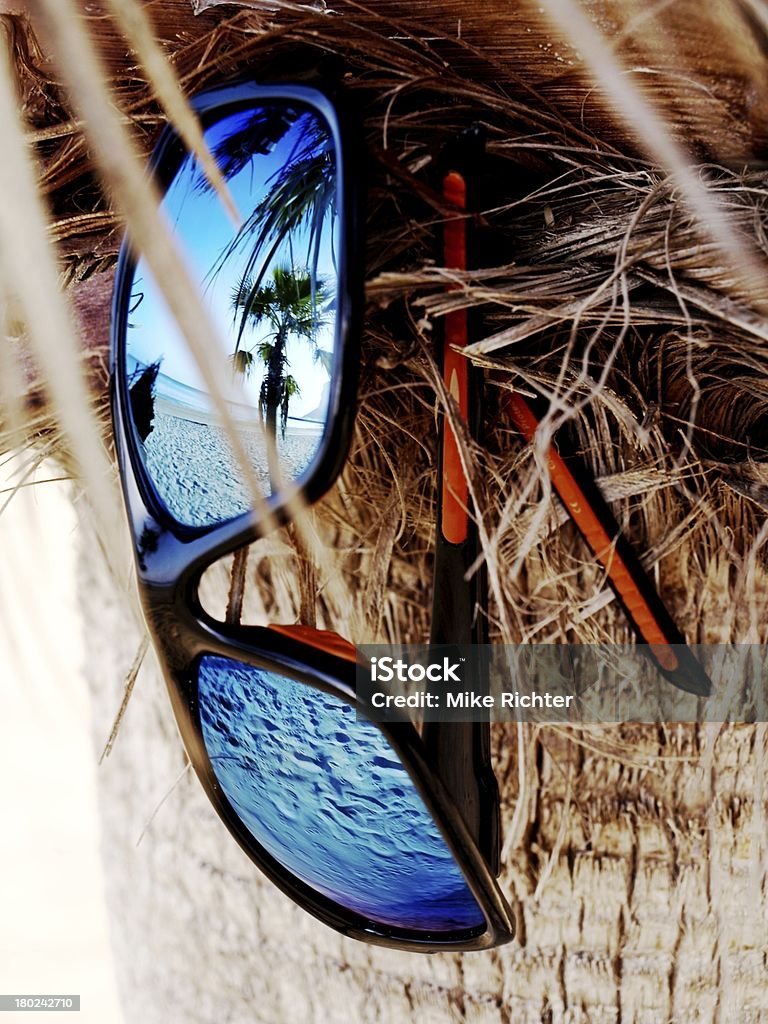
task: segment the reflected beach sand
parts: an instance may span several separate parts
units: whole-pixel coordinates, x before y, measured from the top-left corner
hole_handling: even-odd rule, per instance
[[[231,518],[248,510],[252,503],[242,471],[238,465],[225,431],[213,413],[185,408],[182,404],[158,395],[155,402],[155,414],[151,430],[144,445],[146,465],[158,492],[173,515],[182,522],[197,526]],[[276,441],[281,466],[286,479],[298,479],[311,464],[318,450],[322,436],[322,425],[288,421],[284,439],[279,432]],[[271,493],[266,441],[262,426],[250,409],[235,415],[246,451],[265,495]]]

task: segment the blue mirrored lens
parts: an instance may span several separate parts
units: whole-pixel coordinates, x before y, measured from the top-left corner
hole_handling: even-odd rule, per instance
[[[211,338],[210,366],[219,365],[225,406],[263,493],[275,493],[312,470],[330,418],[330,395],[335,386],[339,273],[337,262],[341,224],[338,196],[337,156],[330,129],[321,115],[304,104],[277,99],[218,114],[205,128],[205,141],[216,159],[244,223],[235,231],[228,212],[190,154],[181,162],[163,198],[161,210],[170,225],[205,305],[219,328],[221,348]],[[193,356],[144,259],[139,259],[134,271],[126,325],[124,370],[137,448],[151,482],[175,520],[191,527],[223,522],[249,510],[253,502],[246,477],[201,367]]]
[[[417,930],[448,932],[481,928],[486,921],[449,849],[404,767],[380,730],[370,722],[358,718],[353,708],[335,697],[280,675],[222,657],[204,656],[199,667],[199,702],[203,736],[214,773],[230,803],[259,844],[302,881],[342,906],[381,924]]]

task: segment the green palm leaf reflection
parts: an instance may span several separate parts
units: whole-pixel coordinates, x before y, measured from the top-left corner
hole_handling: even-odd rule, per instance
[[[248,279],[243,280],[232,296],[234,309],[242,312],[243,320],[255,326],[267,324],[269,333],[248,350],[241,345],[241,337],[232,358],[234,370],[250,377],[257,359],[265,368],[260,394],[260,406],[268,435],[274,439],[277,434],[277,418],[279,410],[281,434],[284,438],[291,398],[300,395],[300,388],[295,378],[286,372],[289,365],[287,347],[289,339],[302,339],[313,347],[315,356],[326,366],[325,352],[317,347],[317,333],[326,320],[319,306],[323,299],[323,284],[306,271],[283,267],[274,267],[269,283],[256,286]]]

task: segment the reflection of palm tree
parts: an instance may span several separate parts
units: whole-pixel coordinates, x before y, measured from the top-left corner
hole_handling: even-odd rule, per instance
[[[306,262],[312,279],[316,277],[324,226],[328,224],[327,218],[335,216],[337,186],[335,153],[332,136],[318,114],[280,103],[257,108],[245,122],[217,145],[214,154],[227,181],[249,166],[256,157],[270,153],[292,130],[294,142],[282,165],[264,184],[266,192],[219,261],[220,268],[231,255],[247,246],[250,253],[243,277],[255,280],[256,288],[281,245],[291,244],[300,230],[306,231]],[[201,177],[201,188],[208,188],[207,182]]]
[[[141,441],[145,443],[153,428],[156,382],[162,360],[158,360],[146,366],[136,370],[129,380],[129,399],[134,426]]]
[[[318,307],[322,297],[322,285],[308,271],[276,266],[270,282],[256,286],[248,279],[243,280],[233,296],[235,310],[242,311],[243,322],[250,321],[253,325],[266,321],[269,325],[269,334],[249,350],[239,344],[231,357],[235,371],[247,377],[252,373],[257,359],[267,368],[260,389],[260,404],[269,438],[276,438],[278,408],[281,416],[281,432],[284,437],[291,397],[301,394],[296,378],[285,372],[288,366],[287,343],[290,337],[302,338],[312,345],[314,354],[317,355],[316,334],[324,321]]]
[[[215,145],[213,152],[224,179],[229,180],[249,165],[255,156],[269,154],[277,146],[300,116],[299,111],[284,103],[268,104],[256,107],[240,120],[238,126]],[[207,179],[201,175],[198,186],[209,192],[211,186]]]

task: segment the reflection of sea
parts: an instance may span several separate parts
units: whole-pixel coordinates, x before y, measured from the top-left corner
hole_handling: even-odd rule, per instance
[[[218,425],[190,418],[188,409],[181,415],[167,414],[175,403],[158,399],[152,429],[144,445],[146,467],[158,492],[175,518],[184,524],[199,526],[226,520],[248,510],[252,504],[242,469],[234,457],[224,431]],[[278,437],[277,447],[285,480],[295,480],[309,467],[317,451],[321,437],[319,431],[291,431],[290,420],[285,439]],[[264,495],[271,493],[263,431],[257,423],[252,428],[239,432]]]
[[[158,372],[155,384],[155,409],[159,412],[192,422],[210,425],[220,421],[210,398],[205,392]],[[305,417],[289,417],[287,433],[307,433],[319,436],[323,428],[320,406]],[[235,422],[253,425],[257,430],[258,410],[251,405],[231,401],[227,403],[230,414]],[[126,353],[126,364],[129,382],[137,371],[141,372],[147,365]],[[322,398],[327,405],[327,395],[325,391]]]

